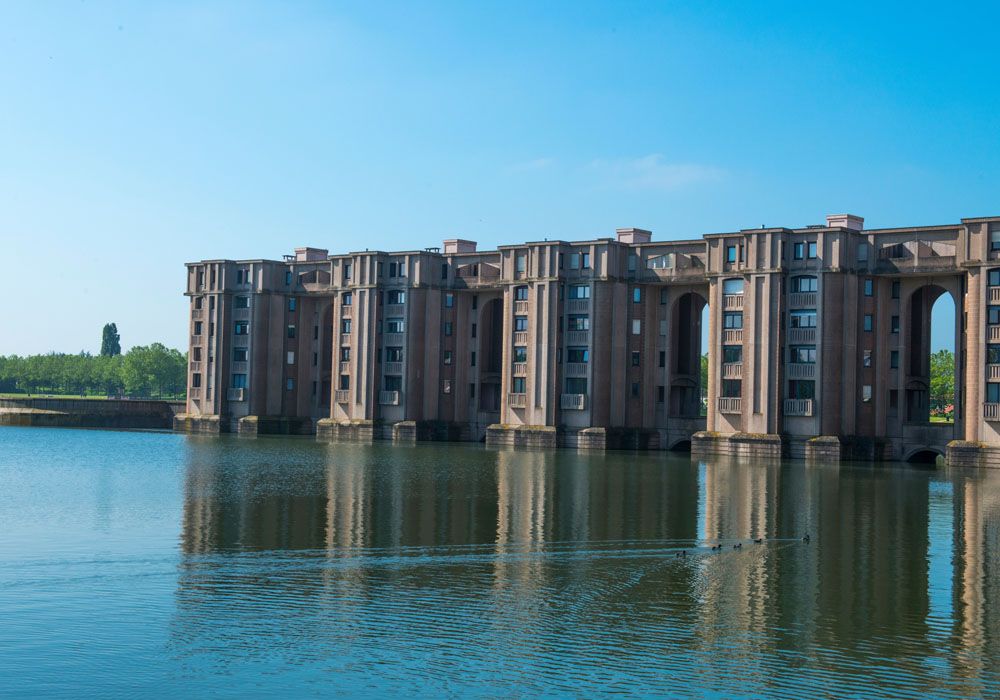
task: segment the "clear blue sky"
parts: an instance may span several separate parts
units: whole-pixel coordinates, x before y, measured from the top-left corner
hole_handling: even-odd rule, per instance
[[[796,226],[820,222],[827,213],[849,211],[865,216],[869,226],[929,224],[1000,213],[1000,52],[993,32],[1000,18],[994,4],[771,3],[723,2],[599,3],[388,3],[6,2],[0,9],[0,294],[0,353],[98,350],[102,323],[117,321],[125,348],[158,340],[185,348],[184,261],[208,258],[277,257],[302,244],[344,249],[420,247],[459,235],[486,245],[547,237],[577,238],[610,235],[618,226],[647,226],[662,240],[766,224]]]

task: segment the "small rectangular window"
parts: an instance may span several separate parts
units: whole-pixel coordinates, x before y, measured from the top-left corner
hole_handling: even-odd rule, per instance
[[[866,349],[863,353],[863,367],[872,367],[872,351]]]
[[[296,298],[291,296],[288,300],[288,312],[296,312]]]
[[[248,335],[249,322],[245,321],[236,321],[234,325],[234,335]]]
[[[641,334],[641,319],[632,319],[632,334],[637,335]]]
[[[731,245],[726,247],[726,263],[735,263],[737,260],[737,250],[735,245]]]
[[[528,316],[515,316],[515,320],[514,331],[528,331]]]
[[[808,248],[807,257],[810,259],[817,259],[817,242],[808,242]]]
[[[250,300],[248,296],[241,295],[234,297],[234,307],[238,309],[244,309],[249,308],[249,302]]]
[[[291,285],[293,273],[290,270],[285,272],[285,284],[286,286]]]
[[[445,293],[445,308],[454,308],[454,294],[450,293]]]
[[[286,356],[286,364],[291,365],[295,364],[295,351],[287,351]]]
[[[526,393],[526,377],[512,377],[511,388],[512,393],[518,394],[522,394]]]
[[[804,259],[805,246],[803,242],[795,242],[793,248],[793,255],[794,259],[799,260]]]
[[[641,303],[641,288],[636,286],[633,290],[632,299],[633,303]]]
[[[869,332],[873,330],[873,316],[870,314],[864,314],[864,331]]]
[[[893,349],[890,353],[890,368],[898,368],[899,364],[899,351]]]
[[[641,353],[638,351],[631,351],[631,366],[636,367],[640,367],[641,357]]]
[[[296,329],[295,325],[287,325],[287,337],[290,339],[294,339],[296,336]]]
[[[891,282],[891,298],[896,299],[900,299],[900,283],[897,279]]]
[[[447,350],[443,352],[443,363],[446,365],[451,365],[453,358],[453,354],[451,350]]]
[[[864,279],[864,295],[868,297],[873,296],[873,279]]]
[[[581,254],[581,269],[586,269],[590,268],[590,252],[586,252]]]
[[[661,369],[665,367],[665,351],[659,351],[658,360],[658,365]]]
[[[470,366],[475,368],[476,364],[476,351],[471,351],[470,356]]]
[[[891,325],[890,327],[891,333],[899,333],[899,316],[893,315],[891,318]]]
[[[451,336],[453,333],[453,323],[449,321],[443,324],[444,328],[444,336]]]
[[[201,386],[201,373],[193,373],[192,376],[192,387],[197,388]]]
[[[247,375],[244,373],[236,373],[232,375],[232,388],[246,388],[247,384]]]

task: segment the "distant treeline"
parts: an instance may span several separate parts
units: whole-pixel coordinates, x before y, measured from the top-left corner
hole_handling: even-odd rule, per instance
[[[148,346],[136,346],[123,355],[57,354],[22,356],[0,356],[0,393],[49,394],[93,396],[168,397],[183,397],[186,391],[187,355],[156,342]]]

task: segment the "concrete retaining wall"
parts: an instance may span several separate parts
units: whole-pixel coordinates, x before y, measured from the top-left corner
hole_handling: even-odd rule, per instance
[[[0,425],[126,429],[169,429],[173,427],[174,417],[184,409],[183,402],[143,400],[95,399],[82,398],[78,399],[15,398],[11,399],[0,399]]]

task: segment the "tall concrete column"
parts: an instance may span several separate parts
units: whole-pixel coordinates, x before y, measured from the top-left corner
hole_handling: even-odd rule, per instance
[[[986,294],[983,268],[971,268],[967,271],[965,302],[967,323],[963,333],[966,356],[964,384],[965,398],[962,408],[964,421],[964,436],[967,441],[979,441],[982,433],[981,427],[983,419],[983,369],[986,365],[984,356],[985,328],[983,309]],[[961,348],[956,348],[956,360],[961,361]],[[956,321],[962,311],[956,307]]]

